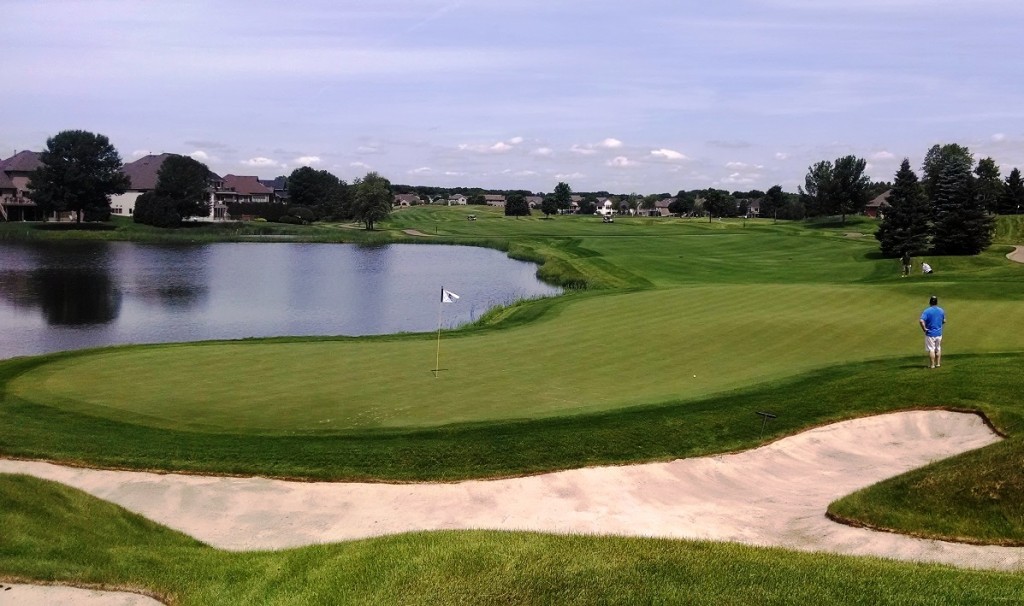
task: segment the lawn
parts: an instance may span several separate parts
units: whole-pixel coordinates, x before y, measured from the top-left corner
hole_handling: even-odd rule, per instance
[[[982,411],[1009,439],[997,445],[910,473],[832,505],[833,515],[918,534],[984,542],[1024,543],[1023,416],[1019,375],[1024,356],[1024,266],[1004,259],[1021,227],[1014,217],[999,220],[999,245],[976,257],[929,259],[937,274],[901,279],[897,261],[879,257],[870,222],[791,224],[762,220],[618,219],[610,225],[592,217],[507,218],[490,209],[472,208],[479,220],[466,222],[467,209],[417,207],[396,212],[377,238],[486,245],[544,263],[538,273],[563,284],[588,287],[556,299],[525,302],[492,312],[477,325],[443,333],[439,376],[433,376],[436,335],[283,339],[113,348],[0,362],[0,454],[104,466],[329,479],[440,480],[525,474],[592,464],[649,461],[742,449],[819,424],[887,410],[939,406]],[[606,602],[747,603],[755,585],[781,603],[838,602],[918,601],[987,602],[1015,593],[1021,578],[715,545],[656,541],[462,533],[416,535],[282,553],[227,556],[204,547],[179,545],[161,529],[146,529],[146,539],[171,542],[144,548],[154,569],[124,573],[120,555],[97,578],[149,587],[189,604],[247,599],[247,587],[262,587],[255,602],[289,603],[286,597],[233,567],[298,571],[315,579],[312,588],[386,604],[398,587],[411,587],[408,602],[524,603],[556,600],[572,591]],[[0,536],[0,573],[46,579],[76,557],[80,539],[72,535],[58,557],[42,544],[15,549]],[[943,369],[927,371],[917,316],[934,293],[949,315]],[[167,563],[192,558],[203,563],[177,584],[164,577]],[[728,589],[728,575],[708,574],[703,560],[734,571],[739,583]],[[760,436],[757,410],[772,410],[779,418]],[[3,480],[9,499],[24,499],[24,481]],[[70,499],[54,487],[36,487],[43,501]],[[479,552],[500,554],[474,574],[471,563]],[[416,562],[393,572],[374,558]],[[203,568],[220,570],[232,583],[209,581]],[[886,578],[878,588],[863,587],[867,572]],[[552,558],[572,563],[571,571],[551,572]],[[439,575],[413,582],[419,564]],[[317,227],[317,238],[355,230]],[[381,582],[371,589],[357,580],[367,574]],[[451,593],[435,594],[440,583],[451,585]]]

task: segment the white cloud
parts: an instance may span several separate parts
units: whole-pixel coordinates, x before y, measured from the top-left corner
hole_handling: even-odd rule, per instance
[[[371,146],[364,145],[357,147],[356,152],[364,154],[377,154],[382,153],[380,149],[375,146]]]
[[[728,168],[736,170],[758,170],[763,169],[763,165],[752,165],[747,163],[736,161],[730,161],[732,162],[727,162],[725,166]]]
[[[245,160],[242,160],[241,164],[252,167],[260,168],[269,167],[278,167],[282,165],[276,161],[265,157],[257,157]]]
[[[415,175],[419,175],[430,174],[433,170],[429,167],[421,167],[408,171],[408,174]]]
[[[598,146],[606,149],[616,149],[622,147],[623,143],[619,140],[614,138],[607,138],[602,141]]]
[[[533,176],[539,174],[535,171],[529,170],[523,170],[515,173],[515,176],[525,177],[528,176]]]
[[[650,152],[651,155],[668,160],[685,160],[689,158],[680,152],[671,149],[661,148]]]
[[[514,147],[507,143],[499,141],[493,145],[489,149],[490,151],[499,152],[497,153],[505,152],[510,150]]]
[[[360,161],[350,162],[350,167],[359,168],[368,170],[372,170],[372,167],[368,164]]]
[[[895,159],[895,155],[888,151],[883,150],[874,153],[870,155],[870,160],[890,160]]]
[[[523,143],[524,139],[523,137],[519,136],[511,138],[508,142],[513,145],[518,145],[522,143]]]
[[[583,155],[591,155],[597,152],[591,147],[583,147],[577,144],[573,144],[570,150],[571,152]]]
[[[997,134],[993,134],[991,138],[993,142],[1001,142],[1007,139],[1007,135],[1003,133],[995,133]]]
[[[617,156],[606,163],[608,166],[618,168],[623,168],[636,165],[635,162],[631,161],[625,156]]]
[[[555,179],[562,180],[581,179],[585,178],[585,174],[578,172],[574,172],[572,173],[560,173],[555,175]]]
[[[203,162],[207,162],[212,160],[211,156],[207,153],[201,150],[192,151],[188,156],[198,161]]]
[[[777,152],[774,156],[776,160],[781,160],[779,161],[785,160],[789,158],[789,154],[782,152]]]
[[[135,158],[140,158],[150,154],[152,153],[148,150],[136,150],[132,152],[131,156]]]
[[[321,163],[321,158],[317,156],[302,156],[295,159],[295,163],[307,166],[312,166]]]
[[[463,176],[467,173],[462,172],[452,171],[445,171],[444,174],[446,176]]]
[[[547,147],[538,148],[531,152],[533,155],[544,156],[550,156],[554,153],[552,149]]]

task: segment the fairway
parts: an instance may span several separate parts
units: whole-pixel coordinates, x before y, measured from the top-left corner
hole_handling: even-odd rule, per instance
[[[116,348],[45,364],[10,382],[7,393],[24,400],[153,427],[186,428],[196,431],[278,433],[435,426],[444,424],[575,415],[674,400],[689,400],[837,364],[918,353],[921,348],[917,318],[923,301],[916,290],[874,285],[765,285],[692,286],[568,300],[554,317],[502,331],[448,336],[441,341],[443,373],[432,375],[436,342],[431,338],[277,342],[241,342],[194,345]],[[1024,349],[1024,332],[990,330],[1004,318],[1024,313],[1022,302],[972,300],[950,302],[949,351],[979,353]]]

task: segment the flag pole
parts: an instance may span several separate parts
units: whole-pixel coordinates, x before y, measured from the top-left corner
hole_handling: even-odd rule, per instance
[[[434,373],[434,377],[437,378],[439,369],[439,352],[440,344],[441,322],[443,304],[444,294],[444,289],[442,286],[441,291],[441,296],[439,300],[439,305],[437,329],[437,341]]]

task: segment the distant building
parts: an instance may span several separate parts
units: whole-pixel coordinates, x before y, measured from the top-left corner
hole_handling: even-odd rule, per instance
[[[0,220],[11,221],[36,221],[45,218],[35,202],[28,197],[28,184],[31,173],[41,165],[39,152],[27,151],[21,151],[6,159],[0,161]]]
[[[874,218],[883,218],[885,211],[892,206],[887,201],[892,192],[891,188],[867,203],[864,213],[869,217]]]
[[[274,190],[260,182],[257,176],[241,176],[228,174],[222,178],[223,185],[214,192],[215,201],[220,204],[235,203],[269,203],[274,201]]]
[[[504,195],[498,194],[485,194],[484,199],[487,205],[497,207],[504,207],[506,203],[506,199]]]
[[[122,166],[121,171],[129,180],[129,185],[124,193],[111,196],[110,202],[112,215],[123,216],[133,216],[136,202],[141,195],[155,190],[158,179],[158,174],[165,160],[173,155],[168,153],[156,154],[158,155],[149,154]]]
[[[394,200],[393,205],[396,207],[407,207],[420,204],[421,200],[419,196],[415,194],[407,193],[409,194],[398,194],[394,195]]]
[[[287,203],[289,200],[289,196],[287,188],[287,177],[283,176],[279,176],[271,180],[260,179],[260,183],[273,190],[273,200],[280,203]]]

